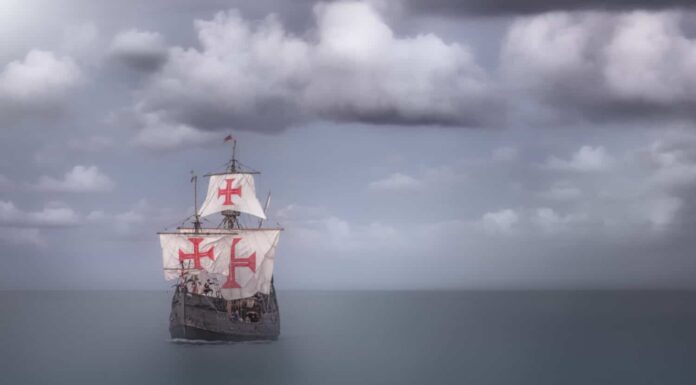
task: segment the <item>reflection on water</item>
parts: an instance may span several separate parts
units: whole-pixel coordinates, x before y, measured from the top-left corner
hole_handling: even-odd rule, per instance
[[[167,328],[171,292],[0,292],[0,384],[182,384],[350,384],[373,383],[417,384],[680,384],[696,382],[696,368],[691,364],[696,352],[696,292],[564,292],[560,291],[506,292],[279,292],[282,334],[279,341],[268,343],[186,343],[170,340]]]

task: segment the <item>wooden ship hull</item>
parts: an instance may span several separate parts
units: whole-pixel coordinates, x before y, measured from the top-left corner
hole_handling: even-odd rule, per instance
[[[170,335],[174,339],[213,341],[232,341],[237,342],[267,340],[277,340],[280,333],[280,320],[275,291],[272,287],[270,294],[266,295],[259,293],[251,298],[232,301],[228,301],[222,298],[186,292],[185,286],[181,285],[176,289],[172,299],[172,304],[170,318]]]

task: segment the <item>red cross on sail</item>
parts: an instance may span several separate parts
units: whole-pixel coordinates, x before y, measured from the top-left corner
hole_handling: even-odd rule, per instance
[[[256,272],[256,252],[251,253],[250,257],[244,258],[236,258],[236,246],[241,240],[241,238],[234,238],[232,242],[230,254],[229,269],[229,273],[227,277],[227,281],[224,283],[223,288],[241,288],[240,284],[236,280],[236,268],[241,267],[245,267],[250,268],[252,272]]]
[[[265,213],[256,195],[255,184],[253,175],[248,173],[227,173],[210,175],[209,183],[206,198],[199,210],[199,215],[203,217],[220,212],[228,210],[233,210],[242,213],[253,215],[259,218],[266,219]]]
[[[179,261],[184,262],[185,260],[194,259],[194,269],[203,269],[200,262],[201,258],[206,257],[212,260],[215,260],[214,251],[214,246],[212,246],[206,251],[201,253],[199,249],[200,244],[203,240],[203,238],[187,238],[193,245],[193,253],[186,253],[179,248]]]
[[[224,201],[223,205],[234,205],[232,200],[232,196],[235,195],[242,197],[242,189],[240,185],[240,187],[232,188],[235,178],[226,178],[225,181],[226,185],[224,189],[222,188],[218,189],[218,198],[224,196]]]

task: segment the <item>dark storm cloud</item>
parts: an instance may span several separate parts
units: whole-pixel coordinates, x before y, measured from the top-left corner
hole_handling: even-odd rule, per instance
[[[633,10],[638,9],[655,10],[671,8],[686,8],[694,6],[693,1],[685,0],[667,0],[661,1],[639,0],[591,0],[587,1],[579,0],[528,0],[524,1],[508,0],[491,0],[487,1],[477,0],[404,0],[405,7],[415,14],[434,14],[440,16],[457,16],[474,15],[497,16],[524,15],[555,11],[592,10],[600,11],[605,10]]]
[[[167,56],[167,48],[163,38],[159,33],[132,29],[125,31],[119,32],[112,40],[110,51],[112,56],[126,65],[140,71],[150,72],[159,69],[166,60]]]

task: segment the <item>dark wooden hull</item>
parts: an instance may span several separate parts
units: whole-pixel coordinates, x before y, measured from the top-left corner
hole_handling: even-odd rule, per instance
[[[225,299],[184,292],[183,286],[176,289],[173,297],[170,318],[170,334],[172,338],[177,339],[212,341],[243,341],[276,340],[280,333],[280,322],[275,290],[271,290],[269,295],[257,297],[254,308],[238,307],[231,313],[228,308],[228,303]]]

